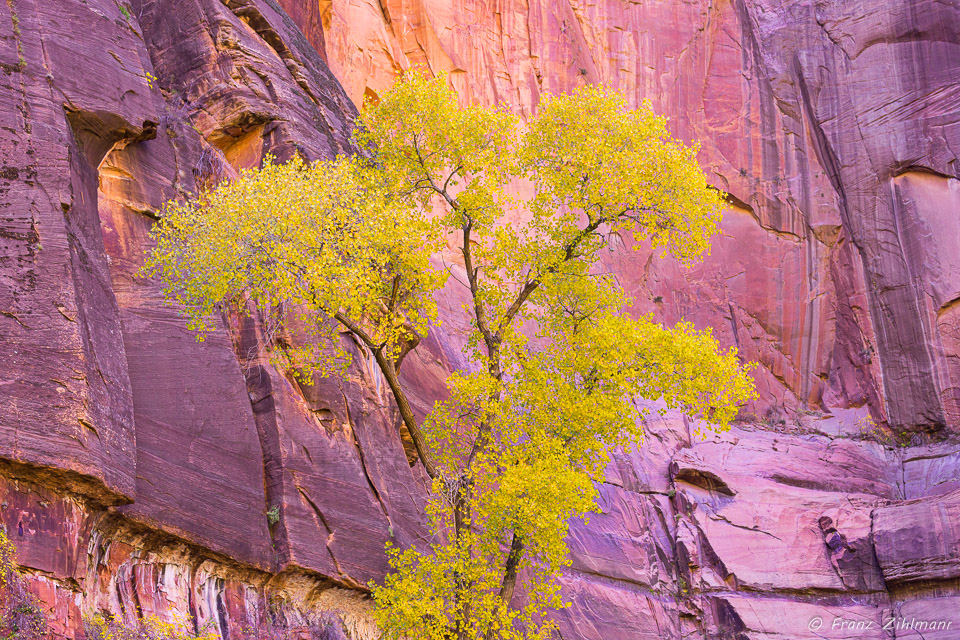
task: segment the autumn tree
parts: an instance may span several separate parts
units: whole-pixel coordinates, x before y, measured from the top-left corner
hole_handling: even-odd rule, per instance
[[[410,74],[377,103],[364,105],[355,131],[359,153],[330,160],[273,162],[187,201],[168,204],[154,231],[156,246],[147,265],[189,315],[189,326],[203,334],[226,305],[258,309],[276,324],[309,328],[310,337],[274,351],[297,375],[332,375],[348,364],[350,350],[339,337],[346,331],[359,350],[371,354],[390,390],[418,458],[432,482],[429,515],[433,534],[424,545],[389,551],[394,572],[372,590],[385,637],[471,640],[547,638],[554,628],[548,611],[563,605],[556,578],[569,562],[566,538],[570,521],[596,510],[597,488],[613,450],[639,444],[646,410],[637,398],[652,399],[722,429],[754,391],[735,350],[722,351],[710,333],[683,322],[669,328],[636,313],[615,277],[597,266],[601,248],[631,244],[669,251],[685,264],[703,254],[718,225],[722,195],[710,188],[692,149],[671,138],[663,120],[646,107],[631,111],[619,95],[594,86],[545,100],[528,124],[501,108],[461,107],[444,80]],[[439,321],[437,296],[443,287],[463,287],[470,331],[463,341],[470,366],[449,376],[447,394],[423,420],[416,417],[399,373],[406,356]]]

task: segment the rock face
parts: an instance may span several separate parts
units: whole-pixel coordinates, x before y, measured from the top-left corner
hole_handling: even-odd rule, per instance
[[[415,65],[446,72],[464,101],[505,104],[528,116],[544,95],[602,81],[670,116],[676,136],[702,141],[701,161],[731,202],[711,256],[690,270],[645,249],[610,255],[609,264],[645,311],[668,323],[690,319],[758,363],[760,398],[734,430],[702,441],[678,414],[651,420],[642,452],[619,455],[600,491],[603,514],[571,530],[572,565],[563,582],[571,607],[557,614],[563,638],[770,638],[953,637],[960,579],[960,305],[960,2],[956,0],[735,0],[551,2],[272,0],[10,0],[0,4],[0,331],[0,517],[59,637],[82,638],[83,617],[101,609],[119,616],[192,616],[227,636],[277,610],[293,624],[309,609],[337,609],[355,637],[372,637],[364,586],[386,572],[385,541],[408,544],[424,533],[425,476],[407,462],[389,398],[370,364],[359,360],[346,378],[299,385],[272,367],[263,354],[266,339],[255,319],[225,316],[218,333],[198,344],[152,282],[137,274],[161,203],[260,162],[265,155],[323,157],[347,151],[356,102],[382,92],[401,70]],[[404,368],[425,411],[459,357],[450,334],[436,332]],[[952,628],[881,628],[890,619],[952,622]],[[457,291],[442,303],[456,309]]]
[[[711,259],[690,272],[644,255],[622,266],[640,297],[667,322],[683,317],[713,326],[762,366],[763,405],[860,406],[869,402],[877,417],[902,430],[956,429],[951,306],[960,293],[956,274],[956,151],[960,127],[957,110],[958,3],[918,0],[888,2],[816,0],[705,2],[505,2],[416,0],[412,2],[334,2],[327,12],[327,60],[355,103],[388,87],[398,70],[424,64],[436,72],[445,71],[465,101],[506,104],[529,115],[544,94],[559,93],[588,82],[601,82],[623,91],[635,104],[645,99],[671,118],[676,136],[702,141],[702,161],[733,202]]]

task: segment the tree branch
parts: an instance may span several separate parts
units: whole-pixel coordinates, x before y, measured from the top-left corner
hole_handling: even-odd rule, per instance
[[[515,592],[520,561],[521,560],[524,547],[522,539],[515,530],[512,537],[510,550],[508,555],[500,591],[498,595],[506,607],[509,607]],[[486,640],[494,640],[495,628],[491,625],[486,632]]]
[[[438,471],[429,453],[424,435],[417,422],[407,397],[400,384],[396,370],[392,361],[385,356],[381,347],[373,350],[374,357],[392,391],[403,421],[411,435],[417,453],[428,475],[435,480],[438,476]]]
[[[398,373],[406,356],[418,346],[422,339],[420,335],[410,326],[409,322],[405,322],[404,327],[407,332],[400,346],[400,350],[395,361],[395,368]]]
[[[379,368],[392,392],[404,423],[411,435],[416,451],[428,474],[432,478],[437,478],[437,470],[429,454],[423,433],[414,415],[408,399],[399,382],[396,366],[383,352],[383,346],[376,344],[366,332],[343,313],[338,311],[334,315],[335,319],[356,336],[370,349]]]
[[[361,327],[352,321],[344,314],[338,311],[334,314],[334,318],[352,333],[358,337],[365,345],[371,349],[375,349],[379,347],[373,340]]]
[[[390,301],[389,310],[392,314],[395,311],[399,289],[400,280],[401,280],[400,274],[396,274],[393,280],[392,284],[392,288]]]
[[[461,249],[464,259],[464,264],[474,305],[474,309],[477,326],[483,336],[492,362],[499,343],[495,341],[489,327],[479,294],[478,268],[474,266],[471,245],[472,220],[467,220],[463,227],[463,245]]]
[[[494,337],[498,342],[502,339],[505,332],[529,297],[542,283],[542,274],[528,281],[520,291],[517,297],[507,310],[500,322]],[[562,264],[568,262],[576,256],[576,250],[586,237],[602,225],[606,220],[605,216],[600,216],[585,227],[564,246],[564,255],[560,263],[547,268],[545,272],[550,274],[558,272]]]

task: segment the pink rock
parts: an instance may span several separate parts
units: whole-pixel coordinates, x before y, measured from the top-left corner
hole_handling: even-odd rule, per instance
[[[882,629],[883,620],[889,616],[889,609],[880,606],[850,602],[840,602],[808,603],[777,599],[752,597],[748,595],[729,595],[709,599],[709,616],[712,623],[727,633],[708,632],[707,638],[733,637],[754,640],[793,640],[801,638],[823,638],[840,640],[871,639],[883,639],[893,637]]]
[[[739,476],[765,478],[790,486],[842,493],[857,492],[891,498],[900,498],[899,476],[896,456],[876,443],[868,440],[859,442],[844,438],[831,439],[813,435],[794,435],[754,429],[734,428],[707,441],[697,443],[675,455],[670,468],[675,479],[697,483],[697,476],[717,478],[721,484],[729,477],[734,485]]]
[[[923,580],[946,580],[960,577],[960,529],[957,524],[960,513],[960,491],[955,491],[950,494],[908,501],[877,509],[874,515],[874,533],[877,559],[882,569],[885,581],[890,585]]]
[[[728,484],[736,495],[729,496],[715,489],[709,492],[678,484],[681,513],[687,513],[701,533],[697,555],[711,561],[707,566],[725,581],[731,580],[736,587],[756,591],[881,591],[885,587],[873,555],[870,513],[879,500],[870,496],[827,493],[785,486],[767,481],[744,478],[740,482]]]

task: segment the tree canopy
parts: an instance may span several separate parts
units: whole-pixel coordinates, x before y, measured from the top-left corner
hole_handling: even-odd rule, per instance
[[[146,268],[163,279],[166,294],[184,307],[190,327],[203,334],[216,326],[216,313],[231,304],[242,310],[257,307],[277,324],[310,328],[310,338],[274,350],[281,365],[298,375],[334,375],[347,365],[354,347],[373,355],[432,484],[429,511],[433,537],[421,546],[390,550],[394,572],[372,589],[385,637],[497,639],[547,638],[554,628],[548,611],[564,605],[556,579],[570,560],[566,539],[570,521],[596,510],[597,489],[613,450],[640,444],[647,410],[638,398],[654,399],[720,430],[755,392],[735,349],[722,350],[709,330],[699,331],[685,321],[667,329],[648,316],[637,315],[615,276],[599,268],[600,249],[630,244],[668,251],[687,264],[705,253],[718,226],[722,199],[696,163],[697,150],[672,139],[663,120],[646,107],[631,110],[619,94],[591,85],[544,101],[528,124],[502,108],[460,106],[444,79],[408,74],[378,102],[365,104],[356,124],[357,155],[309,162],[297,157],[282,165],[268,158],[261,168],[185,201],[168,203],[153,233],[156,245]],[[439,321],[437,299],[444,287],[464,287],[470,330],[464,341],[469,366],[449,376],[447,394],[422,421],[415,416],[398,373],[406,356]],[[339,339],[345,330],[355,345]]]

